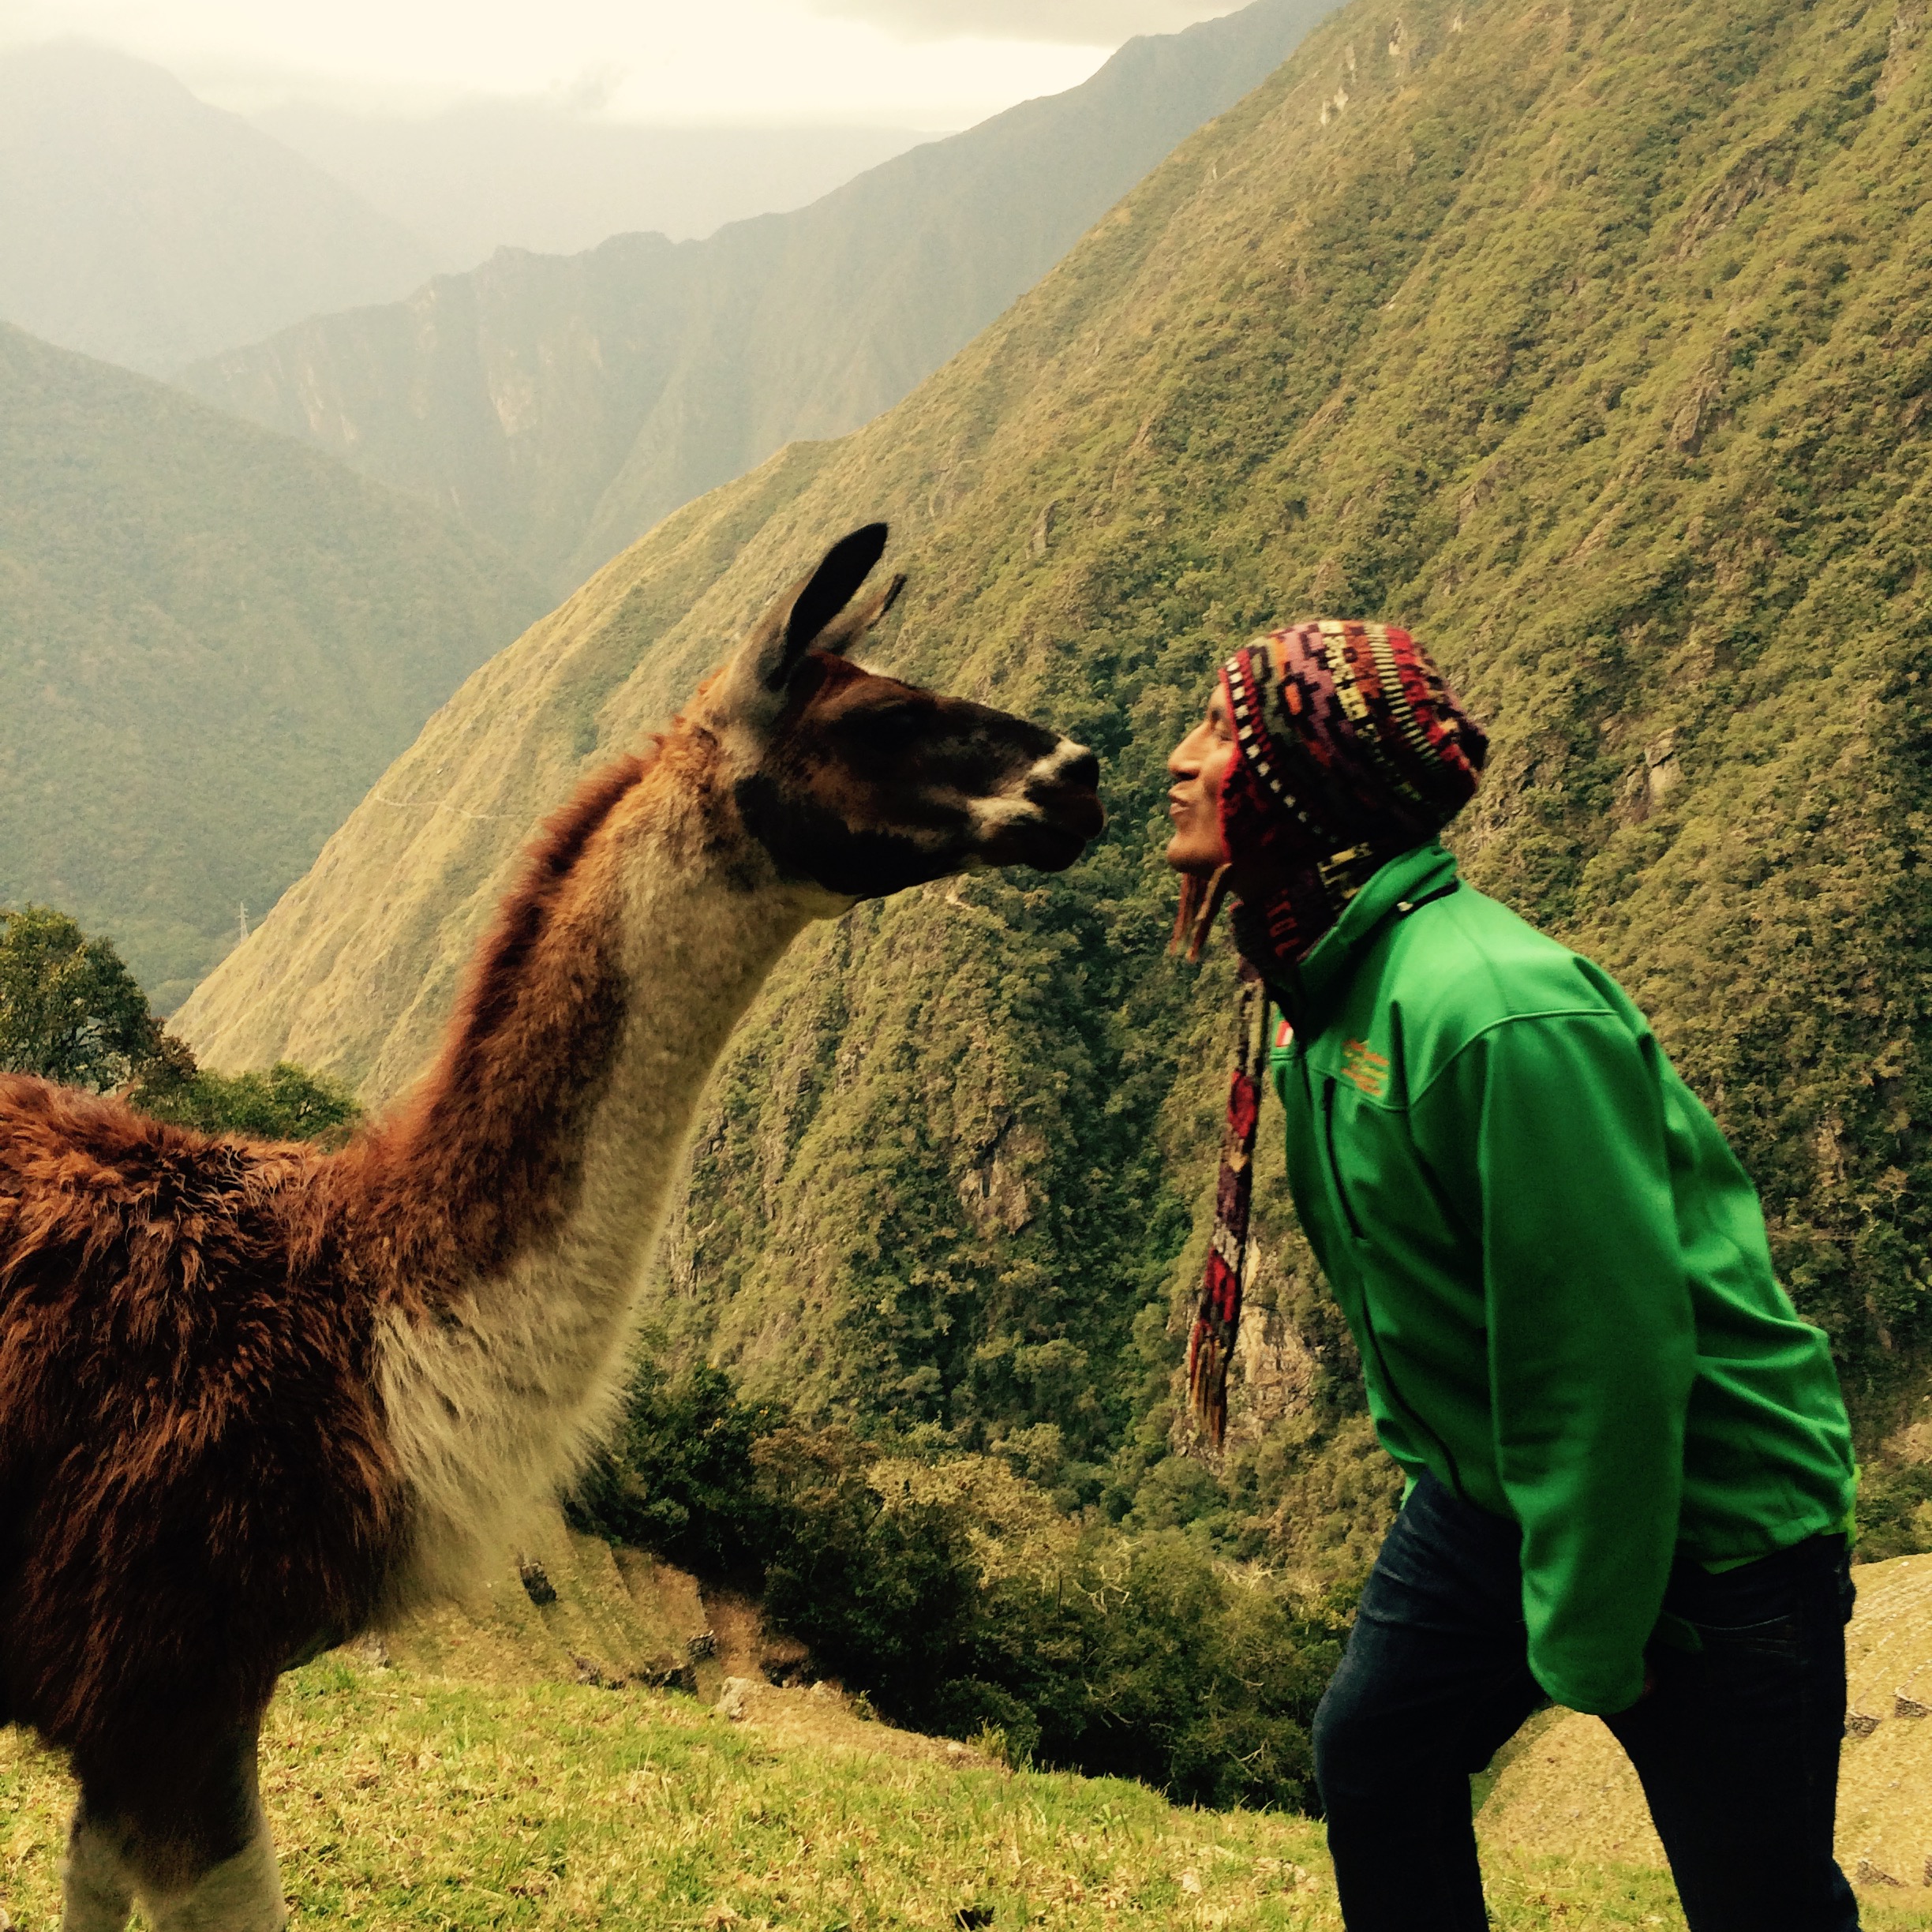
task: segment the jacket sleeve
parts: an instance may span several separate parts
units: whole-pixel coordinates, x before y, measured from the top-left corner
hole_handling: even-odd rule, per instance
[[[1411,1117],[1423,1151],[1481,1243],[1496,1469],[1523,1533],[1523,1598],[1531,1670],[1550,1697],[1577,1710],[1603,1714],[1626,1709],[1642,1695],[1644,1647],[1658,1617],[1678,1536],[1686,1417],[1695,1372],[1695,1327],[1672,1191],[1659,1048],[1609,1012],[1507,1019],[1466,1045],[1432,1083]]]

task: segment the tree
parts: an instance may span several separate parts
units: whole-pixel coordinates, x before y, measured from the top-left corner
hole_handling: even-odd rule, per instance
[[[211,1133],[340,1144],[360,1120],[361,1110],[348,1088],[286,1061],[267,1072],[224,1076],[200,1069],[187,1043],[166,1032],[108,938],[88,938],[73,919],[52,909],[30,905],[16,912],[0,911],[0,1072],[26,1074],[99,1091],[118,1088],[129,1103],[153,1118]]]
[[[73,919],[51,908],[30,905],[15,912],[0,911],[0,1071],[24,1073],[99,1091],[126,1083],[153,1060],[163,1036],[142,991],[107,938],[88,938]]]
[[[199,1068],[186,1043],[163,1034],[155,1054],[140,1072],[125,1096],[130,1104],[151,1117],[212,1134],[230,1134],[256,1139],[318,1141],[329,1147],[345,1141],[361,1118],[361,1109],[350,1091],[335,1081],[289,1062],[279,1062],[266,1073],[252,1071],[228,1076]]]

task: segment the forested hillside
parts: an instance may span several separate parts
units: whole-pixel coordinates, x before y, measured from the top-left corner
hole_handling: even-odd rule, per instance
[[[61,350],[0,324],[0,907],[51,902],[111,934],[145,988],[166,1012],[234,941],[243,903],[259,919],[440,702],[543,607],[537,588],[489,546],[319,455],[135,375]]]
[[[1927,620],[1932,75],[1915,0],[1664,0],[1637,12],[1608,1],[1423,0],[1395,15],[1356,0],[1260,89],[1187,143],[1024,300],[894,412],[838,444],[799,446],[671,519],[465,687],[182,1022],[217,1065],[293,1057],[393,1093],[427,1051],[463,960],[536,814],[673,708],[768,593],[853,523],[888,515],[911,586],[881,661],[1055,721],[1103,753],[1113,829],[1064,878],[982,876],[865,908],[796,948],[719,1074],[651,1300],[674,1339],[821,1414],[924,1419],[1139,1522],[1194,1519],[1323,1575],[1357,1560],[1388,1493],[1361,1417],[1345,1339],[1290,1226],[1276,1169],[1261,1186],[1264,1263],[1226,1460],[1216,1471],[1167,1455],[1177,1306],[1199,1270],[1228,1044],[1226,950],[1192,973],[1161,957],[1173,893],[1157,858],[1166,758],[1229,642],[1268,620],[1316,611],[1400,620],[1431,644],[1494,734],[1488,783],[1456,840],[1473,878],[1623,978],[1766,1192],[1778,1256],[1801,1306],[1833,1335],[1880,1496],[1927,1329]]]
[[[503,545],[562,594],[680,504],[758,464],[790,440],[846,433],[899,399],[1036,281],[1091,224],[1188,133],[1244,95],[1280,62],[1333,0],[1257,0],[1239,13],[1174,34],[1133,40],[1079,88],[1018,106],[967,132],[897,156],[804,209],[732,224],[706,239],[673,245],[659,234],[627,234],[569,258],[505,251],[470,275],[438,278],[405,303],[312,320],[265,343],[201,363],[181,378],[193,392],[271,427],[309,438],[369,475],[417,494]]]
[[[0,317],[63,346],[157,374],[286,326],[317,311],[400,298],[429,271],[425,245],[329,174],[237,117],[208,106],[159,67],[99,47],[62,43],[0,51]]]

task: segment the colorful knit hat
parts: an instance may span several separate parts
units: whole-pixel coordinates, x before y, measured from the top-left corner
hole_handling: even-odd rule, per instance
[[[1249,957],[1293,962],[1310,947],[1381,863],[1435,836],[1472,796],[1488,752],[1485,735],[1461,708],[1429,657],[1405,631],[1381,624],[1321,620],[1277,631],[1238,650],[1220,672],[1238,747],[1220,796],[1220,819],[1226,849],[1262,862],[1275,881],[1265,900],[1245,908],[1243,938],[1266,941]],[[1196,957],[1219,905],[1222,878],[1184,885],[1181,933]]]
[[[1266,968],[1297,962],[1333,925],[1354,896],[1387,861],[1435,837],[1473,795],[1487,754],[1486,736],[1461,708],[1432,661],[1406,631],[1388,625],[1320,620],[1277,631],[1240,649],[1221,671],[1237,747],[1219,802],[1225,849],[1268,878],[1267,890],[1236,908],[1236,935],[1244,957],[1237,1055],[1231,1084],[1216,1203],[1215,1226],[1189,1352],[1189,1386],[1193,1412],[1217,1447],[1225,1433],[1226,1380],[1236,1338],[1246,1267],[1252,1156],[1268,1042]],[[1186,880],[1175,932],[1197,958],[1226,891],[1226,867],[1210,881]]]

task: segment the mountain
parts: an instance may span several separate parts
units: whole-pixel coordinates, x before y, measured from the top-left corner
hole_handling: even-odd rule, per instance
[[[1372,1449],[1345,1334],[1286,1208],[1279,1121],[1263,1126],[1257,1278],[1224,1459],[1179,1458],[1170,1382],[1204,1249],[1231,1033],[1226,947],[1194,973],[1162,957],[1175,895],[1159,860],[1167,756],[1230,643],[1266,623],[1319,611],[1402,621],[1432,646],[1494,738],[1485,788],[1454,837],[1472,880],[1601,961],[1629,987],[1765,1192],[1777,1257],[1800,1306],[1832,1335],[1863,1445],[1861,1524],[1887,1556],[1932,1543],[1932,1431],[1907,1431],[1932,1332],[1926,1200],[1932,1185],[1932,760],[1926,658],[1932,563],[1932,355],[1922,286],[1932,234],[1932,56],[1913,0],[1659,0],[1636,13],[1613,0],[1418,0],[1400,16],[1354,0],[1248,99],[1186,142],[1026,298],[893,412],[839,443],[797,446],[669,519],[457,694],[255,937],[198,991],[181,1023],[215,1064],[259,1064],[286,1052],[390,1095],[421,1064],[464,959],[536,818],[601,759],[642,739],[827,537],[884,515],[910,583],[880,663],[1055,722],[1102,753],[1113,829],[1064,877],[980,875],[863,908],[796,946],[720,1069],[651,1289],[652,1316],[676,1343],[817,1414],[930,1422],[1131,1522],[1185,1522],[1321,1579],[1357,1571],[1392,1501],[1390,1466]]]
[[[320,455],[137,376],[58,349],[0,324],[0,904],[51,902],[111,936],[163,1011],[234,943],[244,903],[257,919],[311,863],[327,836],[444,698],[542,608],[541,593],[488,545]]]
[[[396,298],[420,283],[431,267],[424,245],[328,174],[239,118],[205,105],[159,67],[100,47],[65,43],[0,51],[0,317],[64,346],[158,374],[324,310]]]
[[[562,594],[681,503],[747,470],[788,441],[844,434],[898,400],[1035,281],[1086,229],[1188,133],[1239,98],[1277,64],[1333,0],[1257,0],[1242,12],[1166,36],[1130,41],[1082,87],[1019,106],[968,132],[902,154],[804,209],[731,225],[704,241],[673,245],[658,234],[624,235],[572,258],[505,252],[470,275],[438,278],[405,304],[313,319],[262,344],[201,362],[180,378],[191,391],[248,417],[315,442],[369,475],[419,496],[500,543]]]
[[[658,127],[612,122],[556,103],[515,99],[476,100],[418,118],[358,114],[309,102],[290,102],[251,116],[254,125],[313,162],[426,242],[440,269],[470,269],[503,245],[556,254],[582,251],[618,233],[650,230],[676,240],[707,234],[726,222],[802,206],[929,137],[910,130],[870,127]]]

